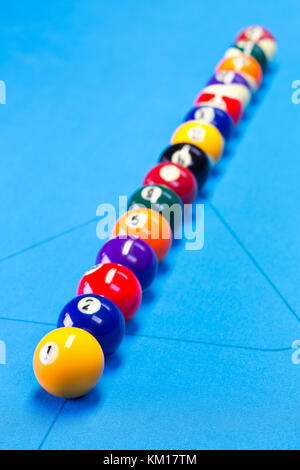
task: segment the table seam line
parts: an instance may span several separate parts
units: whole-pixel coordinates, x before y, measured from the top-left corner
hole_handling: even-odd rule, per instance
[[[189,339],[185,339],[159,336],[142,334],[126,332],[126,336],[134,336],[144,338],[154,339],[158,339],[166,341],[173,341],[185,343],[204,345],[228,348],[249,350],[265,352],[278,352],[290,350],[293,348],[291,346],[279,348],[262,348],[256,347],[231,344],[216,343],[207,341]],[[31,323],[46,326],[56,327],[56,323],[44,322],[40,322],[32,320],[20,319],[12,318],[0,317],[0,320],[9,321]]]
[[[126,333],[127,336],[133,336],[137,337],[153,339],[169,341],[182,342],[186,343],[204,345],[218,347],[237,349],[264,352],[280,352],[292,350],[291,346],[279,348],[263,348],[247,346],[236,345],[217,343],[209,342],[205,341],[188,339],[172,338],[157,336],[148,335],[132,333]]]
[[[37,450],[41,450],[47,439],[54,426],[58,419],[66,403],[66,399],[64,399],[58,411],[50,425],[48,429],[40,443],[37,449]]]
[[[93,218],[74,226],[59,233],[46,238],[17,251],[14,252],[8,255],[1,258],[0,259],[0,263],[2,263],[16,257],[21,255],[32,250],[64,236],[74,232],[92,223],[97,221],[97,217],[93,217]]]
[[[206,202],[211,208],[216,215],[235,241],[245,253],[252,263],[264,278],[273,290],[281,300],[296,320],[300,323],[300,318],[292,307],[269,276],[260,265],[256,259],[248,249],[246,246],[231,227],[225,218],[211,201]]]

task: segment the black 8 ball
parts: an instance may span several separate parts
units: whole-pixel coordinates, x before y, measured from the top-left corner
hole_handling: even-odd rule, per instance
[[[159,162],[170,162],[178,164],[183,166],[191,171],[194,175],[197,180],[199,189],[203,186],[207,179],[210,171],[210,165],[209,160],[205,152],[196,146],[192,144],[184,143],[177,143],[166,148],[163,152],[160,157]]]

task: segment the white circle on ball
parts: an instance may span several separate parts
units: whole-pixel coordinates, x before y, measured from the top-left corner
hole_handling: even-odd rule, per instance
[[[83,298],[79,301],[77,306],[79,311],[84,314],[90,315],[94,314],[100,310],[101,306],[101,302],[97,298],[93,297],[86,297],[84,298]]]
[[[245,34],[247,38],[252,40],[253,41],[257,41],[263,34],[263,28],[260,26],[250,26],[245,32]]]
[[[171,182],[177,180],[180,176],[180,169],[173,165],[164,165],[160,170],[160,175],[163,180],[167,182]]]
[[[188,136],[191,140],[199,142],[202,142],[205,136],[205,130],[200,126],[193,126],[195,127],[191,127],[188,131]]]
[[[209,104],[218,108],[223,109],[221,110],[225,111],[227,110],[227,106],[225,101],[223,100],[222,96],[215,96],[209,101],[208,102]]]
[[[126,225],[130,228],[134,229],[135,228],[140,228],[144,227],[145,224],[147,219],[147,215],[142,213],[136,212],[134,212],[129,215],[126,220]]]
[[[39,354],[40,362],[46,366],[52,364],[57,358],[59,351],[58,345],[54,342],[48,342],[44,344],[44,345],[41,349]]]
[[[250,62],[244,57],[240,57],[242,56],[238,55],[234,57],[233,60],[234,65],[239,69],[240,69],[247,65]]]
[[[217,80],[224,83],[225,84],[230,84],[234,80],[235,74],[233,71],[221,71],[216,74],[216,76]]]
[[[195,120],[202,120],[208,122],[210,122],[214,120],[215,116],[215,112],[213,108],[209,107],[202,107],[204,108],[197,109],[194,116],[195,118]]]
[[[142,198],[151,202],[152,203],[156,203],[162,193],[162,189],[160,187],[156,186],[148,186],[144,188],[143,189],[141,193]]]
[[[172,162],[180,165],[185,167],[189,167],[192,163],[192,157],[190,153],[190,145],[186,144],[181,149],[174,152],[171,158]]]

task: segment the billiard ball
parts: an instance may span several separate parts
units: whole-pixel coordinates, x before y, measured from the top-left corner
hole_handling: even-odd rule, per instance
[[[120,310],[112,301],[105,297],[93,294],[84,294],[76,297],[69,301],[60,313],[57,324],[57,328],[66,327],[75,327],[83,329],[87,331],[94,336],[99,343],[105,356],[111,355],[119,346],[123,338],[125,331],[125,323],[124,318]]]
[[[128,209],[143,207],[149,208],[161,213],[168,222],[173,232],[182,220],[182,209],[183,211],[182,203],[179,197],[176,193],[166,186],[155,184],[151,184],[139,188],[131,197],[128,203]]]
[[[227,85],[232,84],[245,86],[251,93],[251,88],[249,84],[241,74],[235,72],[230,70],[228,71],[224,71],[216,72],[208,82],[206,86],[219,84],[222,85]]]
[[[215,108],[211,106],[197,106],[192,108],[185,117],[184,122],[193,120],[210,124],[217,128],[225,139],[229,138],[233,128],[233,123],[232,119],[229,114],[221,109]]]
[[[277,44],[275,39],[271,32],[265,28],[261,26],[255,25],[251,25],[242,30],[238,35],[234,43],[241,41],[249,41],[254,42],[259,45],[259,46],[264,52],[269,62],[272,60],[276,52],[277,48]]]
[[[189,143],[195,145],[205,152],[208,157],[213,164],[217,163],[221,157],[224,146],[224,140],[219,130],[215,127],[213,125],[195,121],[189,121],[180,125],[175,131],[172,136],[171,141],[172,144],[181,143]]]
[[[227,70],[230,70],[241,74],[247,81],[251,87],[252,90],[255,91],[259,88],[262,80],[262,70],[258,62],[252,57],[242,53],[237,56],[222,59],[219,63],[216,68],[216,72]]]
[[[207,84],[205,88],[207,91],[208,87],[218,85],[219,87],[218,92],[215,94],[220,94],[220,89],[221,91],[220,85],[226,86],[224,89],[228,91],[233,98],[235,97],[241,101],[242,101],[244,108],[250,100],[252,95],[252,91],[250,85],[242,75],[233,71],[221,71],[214,74]],[[228,93],[223,94],[229,96]]]
[[[143,290],[147,289],[153,282],[157,273],[158,263],[156,255],[151,246],[141,239],[128,236],[121,237],[116,237],[109,240],[103,245],[98,254],[96,260],[96,264],[116,263],[125,266],[133,272],[139,281]]]
[[[159,263],[165,258],[169,251],[172,243],[172,232],[169,224],[165,218],[158,212],[151,209],[143,208],[138,208],[136,209],[132,209],[121,216],[115,225],[112,232],[112,237],[120,236],[122,237],[127,235],[143,239],[146,242],[151,246],[155,253]]]
[[[143,185],[165,185],[177,194],[181,200],[183,204],[189,204],[193,202],[196,196],[198,188],[197,187],[197,182],[191,171],[181,165],[165,162],[157,165],[150,170],[144,178]]]
[[[130,320],[136,313],[141,303],[142,293],[141,285],[132,271],[126,267],[116,263],[109,263],[105,264],[101,264],[94,267],[84,274],[79,283],[77,291],[77,295],[88,294],[88,295],[93,294],[101,295],[111,300],[121,311],[126,322]]]
[[[262,69],[263,73],[265,72],[268,64],[266,55],[260,47],[260,46],[253,42],[247,41],[239,41],[235,44],[234,44],[226,51],[224,56],[225,58],[237,56],[242,53],[246,55],[253,57],[258,63]]]
[[[84,330],[74,327],[67,327],[53,330],[46,335],[39,343],[35,350],[33,360],[33,367],[36,378],[40,385],[48,392],[53,395],[64,398],[76,398],[84,395],[94,388],[103,373],[104,363],[104,357],[102,349],[99,343],[91,334]]]
[[[243,110],[246,108],[250,101],[251,97],[251,93],[248,88],[241,85],[229,84],[217,84],[211,85],[205,87],[202,91],[204,93],[208,93],[217,95],[224,96],[238,100],[241,102]]]
[[[204,105],[207,106],[211,106],[222,110],[229,114],[233,121],[234,125],[237,125],[242,117],[243,109],[241,101],[236,99],[210,93],[204,93],[202,90],[197,97],[194,104],[196,106]]]
[[[202,187],[206,181],[209,175],[210,171],[210,167],[209,160],[207,156],[203,150],[193,144],[179,143],[172,145],[168,146],[162,153],[159,159],[159,162],[168,162],[177,164],[189,169],[194,175],[197,181],[199,190]],[[209,108],[214,111],[214,108]]]

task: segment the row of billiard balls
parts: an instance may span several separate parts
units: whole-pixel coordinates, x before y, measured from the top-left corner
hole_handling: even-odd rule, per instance
[[[162,154],[157,165],[146,175],[142,187],[135,192],[129,201],[128,210],[117,222],[113,230],[112,237],[100,250],[96,259],[96,266],[84,274],[78,285],[77,296],[66,305],[59,316],[56,329],[46,335],[37,346],[33,360],[34,372],[39,383],[50,393],[59,397],[70,398],[82,396],[91,390],[101,377],[104,367],[104,358],[114,353],[120,344],[125,332],[125,323],[135,315],[141,303],[142,291],[148,288],[155,278],[158,265],[167,255],[172,243],[172,233],[176,228],[176,220],[170,216],[170,207],[180,207],[193,202],[199,189],[207,179],[212,165],[216,164],[222,155],[224,144],[241,118],[243,111],[260,84],[268,62],[275,54],[276,42],[271,33],[259,26],[250,26],[240,33],[234,45],[226,51],[224,59],[218,64],[215,74],[196,99],[194,107],[189,111],[182,125],[177,128],[172,137],[171,144]]]

